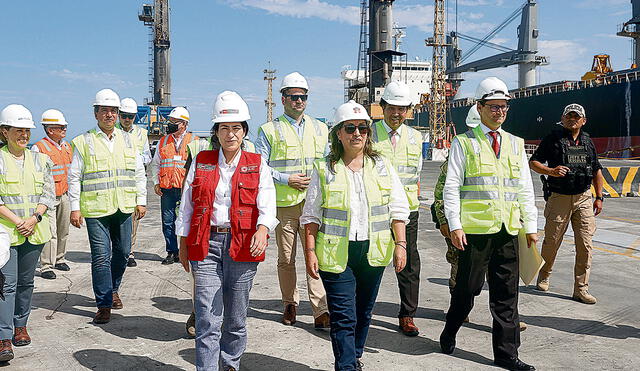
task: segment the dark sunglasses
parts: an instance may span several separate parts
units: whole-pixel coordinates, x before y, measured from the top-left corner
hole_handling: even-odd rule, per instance
[[[308,96],[309,95],[291,94],[285,94],[285,97],[287,97],[292,101],[296,101],[299,99],[303,101],[303,102],[307,100]]]
[[[357,128],[362,135],[368,134],[369,130],[369,126],[366,124],[361,124],[357,126],[353,124],[347,124],[343,126],[347,134],[353,134]]]
[[[125,119],[133,119],[136,115],[136,114],[120,113],[120,116]]]

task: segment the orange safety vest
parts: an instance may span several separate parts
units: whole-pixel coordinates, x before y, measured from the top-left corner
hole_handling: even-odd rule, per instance
[[[174,188],[181,188],[186,174],[185,166],[188,155],[188,150],[187,146],[191,141],[200,139],[188,131],[184,137],[179,148],[176,148],[174,136],[170,134],[166,135],[160,139],[157,150],[159,151],[160,159],[160,169],[159,174],[160,180],[159,184],[161,188],[167,189]]]
[[[67,179],[68,171],[71,165],[72,159],[72,148],[67,142],[62,141],[60,150],[57,146],[50,138],[46,137],[35,143],[41,153],[48,155],[54,164],[52,169],[52,173],[55,185],[56,196],[60,196],[68,191],[68,184]]]

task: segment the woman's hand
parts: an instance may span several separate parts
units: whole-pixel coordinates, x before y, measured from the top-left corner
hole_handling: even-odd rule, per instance
[[[398,273],[402,271],[405,267],[406,263],[406,249],[402,246],[400,244],[396,244],[394,251],[393,260],[393,264],[395,268],[395,272]]]
[[[307,274],[314,279],[320,279],[319,272],[319,266],[317,257],[314,250],[309,249],[305,251],[305,262]]]
[[[31,217],[24,219],[23,222],[18,225],[17,224],[17,229],[20,234],[25,237],[29,237],[30,236],[34,233],[35,229],[35,225],[37,224],[37,220],[36,217],[32,216]]]
[[[263,225],[259,225],[257,231],[253,236],[251,242],[250,248],[250,252],[252,257],[256,257],[261,255],[264,253],[267,246],[268,245],[267,238],[268,229]]]
[[[180,262],[187,273],[190,272],[190,266],[189,268],[190,263],[188,259],[188,249],[186,245],[186,237],[180,237],[179,250],[179,256]]]

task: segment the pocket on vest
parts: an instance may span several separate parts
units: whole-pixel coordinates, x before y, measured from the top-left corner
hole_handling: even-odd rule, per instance
[[[494,206],[486,201],[478,200],[470,200],[465,202],[462,204],[461,219],[462,225],[466,227],[487,229],[495,224],[495,217],[491,209]]]
[[[238,183],[239,187],[239,194],[241,203],[245,204],[254,205],[256,204],[258,192],[258,182],[253,179],[245,179]]]

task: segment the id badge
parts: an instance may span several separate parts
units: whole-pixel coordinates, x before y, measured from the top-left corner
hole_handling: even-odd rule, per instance
[[[173,160],[176,161],[181,161],[182,159],[183,158],[179,155],[175,155],[174,157],[173,155]]]

